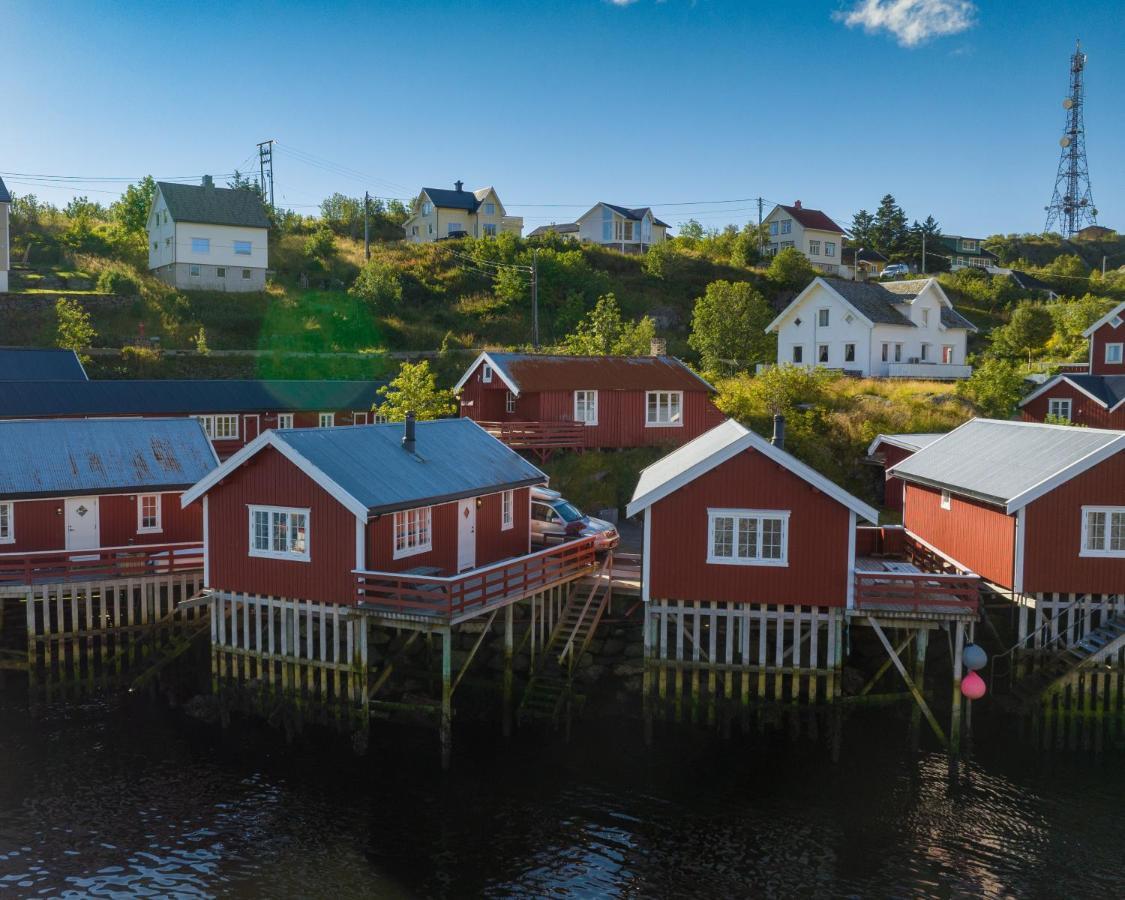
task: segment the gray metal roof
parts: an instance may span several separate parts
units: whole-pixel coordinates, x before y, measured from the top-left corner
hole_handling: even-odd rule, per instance
[[[1125,450],[1125,432],[1108,430],[983,419],[974,419],[918,451],[888,471],[905,480],[940,488],[1003,506],[1057,477],[1093,454],[1116,447]]]
[[[895,308],[895,304],[905,303],[918,293],[907,296],[901,296],[902,292],[888,290],[886,285],[870,282],[860,282],[835,279],[827,283],[831,288],[841,295],[864,316],[874,323],[915,327],[909,318]]]
[[[416,451],[410,454],[402,447],[403,423],[342,428],[280,430],[273,434],[320,470],[328,478],[372,513],[386,512],[547,482],[547,475],[468,419],[448,419],[416,423]]]
[[[263,202],[256,192],[245,189],[220,188],[208,185],[194,185],[165,182],[157,182],[168,208],[170,217],[177,222],[186,222],[258,228],[269,228],[269,222]]]
[[[634,501],[654,492],[683,473],[692,471],[712,458],[742,441],[749,431],[734,419],[727,420],[678,448],[642,470],[633,494]]]
[[[113,419],[12,421],[0,422],[0,498],[10,499],[108,493],[126,493],[144,489],[161,490],[184,490],[217,467],[216,456],[198,421],[182,419]]]
[[[961,328],[975,332],[978,330],[976,326],[954,309],[943,305],[941,308],[940,316],[942,325],[947,328]]]
[[[667,223],[658,219],[649,207],[637,208],[629,208],[603,202],[603,205],[613,210],[626,218],[634,221],[638,221],[642,220],[646,212],[652,214],[654,224],[665,227],[670,227]]]
[[[529,233],[528,237],[536,237],[545,235],[551,232],[554,232],[559,234],[574,233],[579,231],[579,225],[576,223],[557,223],[549,225],[541,226],[536,228]]]
[[[1066,374],[1063,378],[1079,387],[1086,392],[1099,398],[1108,408],[1112,409],[1125,400],[1125,375],[1110,375]]]
[[[4,202],[11,203],[11,197],[4,183],[2,178],[0,178],[0,202]]]
[[[0,381],[87,381],[87,376],[74,350],[10,347],[0,347]]]
[[[897,434],[878,434],[869,447],[868,454],[877,452],[879,443],[887,443],[907,450],[916,451],[945,436],[945,433],[901,433]]]
[[[375,381],[290,381],[220,380],[100,380],[82,382],[38,381],[21,383],[16,390],[0,390],[0,418],[101,415],[147,415],[271,411],[309,411],[368,410],[380,399],[377,392],[383,383]]]

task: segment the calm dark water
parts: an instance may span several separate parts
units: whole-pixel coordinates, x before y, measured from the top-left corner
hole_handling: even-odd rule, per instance
[[[457,723],[454,770],[439,771],[433,731],[376,727],[369,756],[357,760],[343,741],[307,734],[292,745],[267,726],[237,721],[224,731],[142,698],[102,699],[29,711],[25,685],[11,679],[0,693],[0,894],[11,896],[133,896],[532,897],[955,896],[1122,896],[1125,892],[1125,836],[1120,827],[1125,781],[1122,754],[1032,751],[1014,726],[979,715],[972,756],[952,782],[943,753],[911,750],[906,717],[888,710],[869,711],[847,718],[836,764],[827,740],[778,732],[722,740],[709,734],[679,734],[645,750],[636,723],[583,723],[570,745],[554,734],[525,732],[505,743],[496,728]]]

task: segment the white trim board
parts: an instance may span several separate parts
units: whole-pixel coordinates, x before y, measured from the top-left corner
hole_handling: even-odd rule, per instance
[[[1019,402],[1021,408],[1045,393],[1056,388],[1060,382],[1064,382],[1102,407],[1108,409],[1108,404],[1085,389],[1074,381],[1066,374],[1059,374],[1038,388]]]
[[[1114,318],[1119,317],[1125,320],[1125,302],[1122,302],[1112,309],[1100,319],[1093,324],[1082,333],[1084,337],[1089,338],[1098,330],[1103,326],[1110,323]]]
[[[520,390],[518,386],[508,375],[503,368],[497,365],[488,352],[481,352],[477,358],[469,367],[461,378],[452,389],[454,394],[459,394],[468,380],[477,369],[482,362],[487,362],[493,371],[517,398],[520,396]]]

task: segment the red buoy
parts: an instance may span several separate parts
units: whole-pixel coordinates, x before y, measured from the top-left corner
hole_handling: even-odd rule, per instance
[[[963,695],[970,700],[977,700],[984,696],[987,690],[985,682],[975,671],[970,671],[963,679],[961,683],[961,691]]]

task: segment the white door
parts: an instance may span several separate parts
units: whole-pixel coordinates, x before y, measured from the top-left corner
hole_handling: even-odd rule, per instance
[[[474,498],[460,500],[458,504],[458,571],[461,572],[474,567],[476,560],[476,504]]]
[[[81,550],[98,548],[100,543],[98,497],[79,497],[65,499],[66,550]]]

